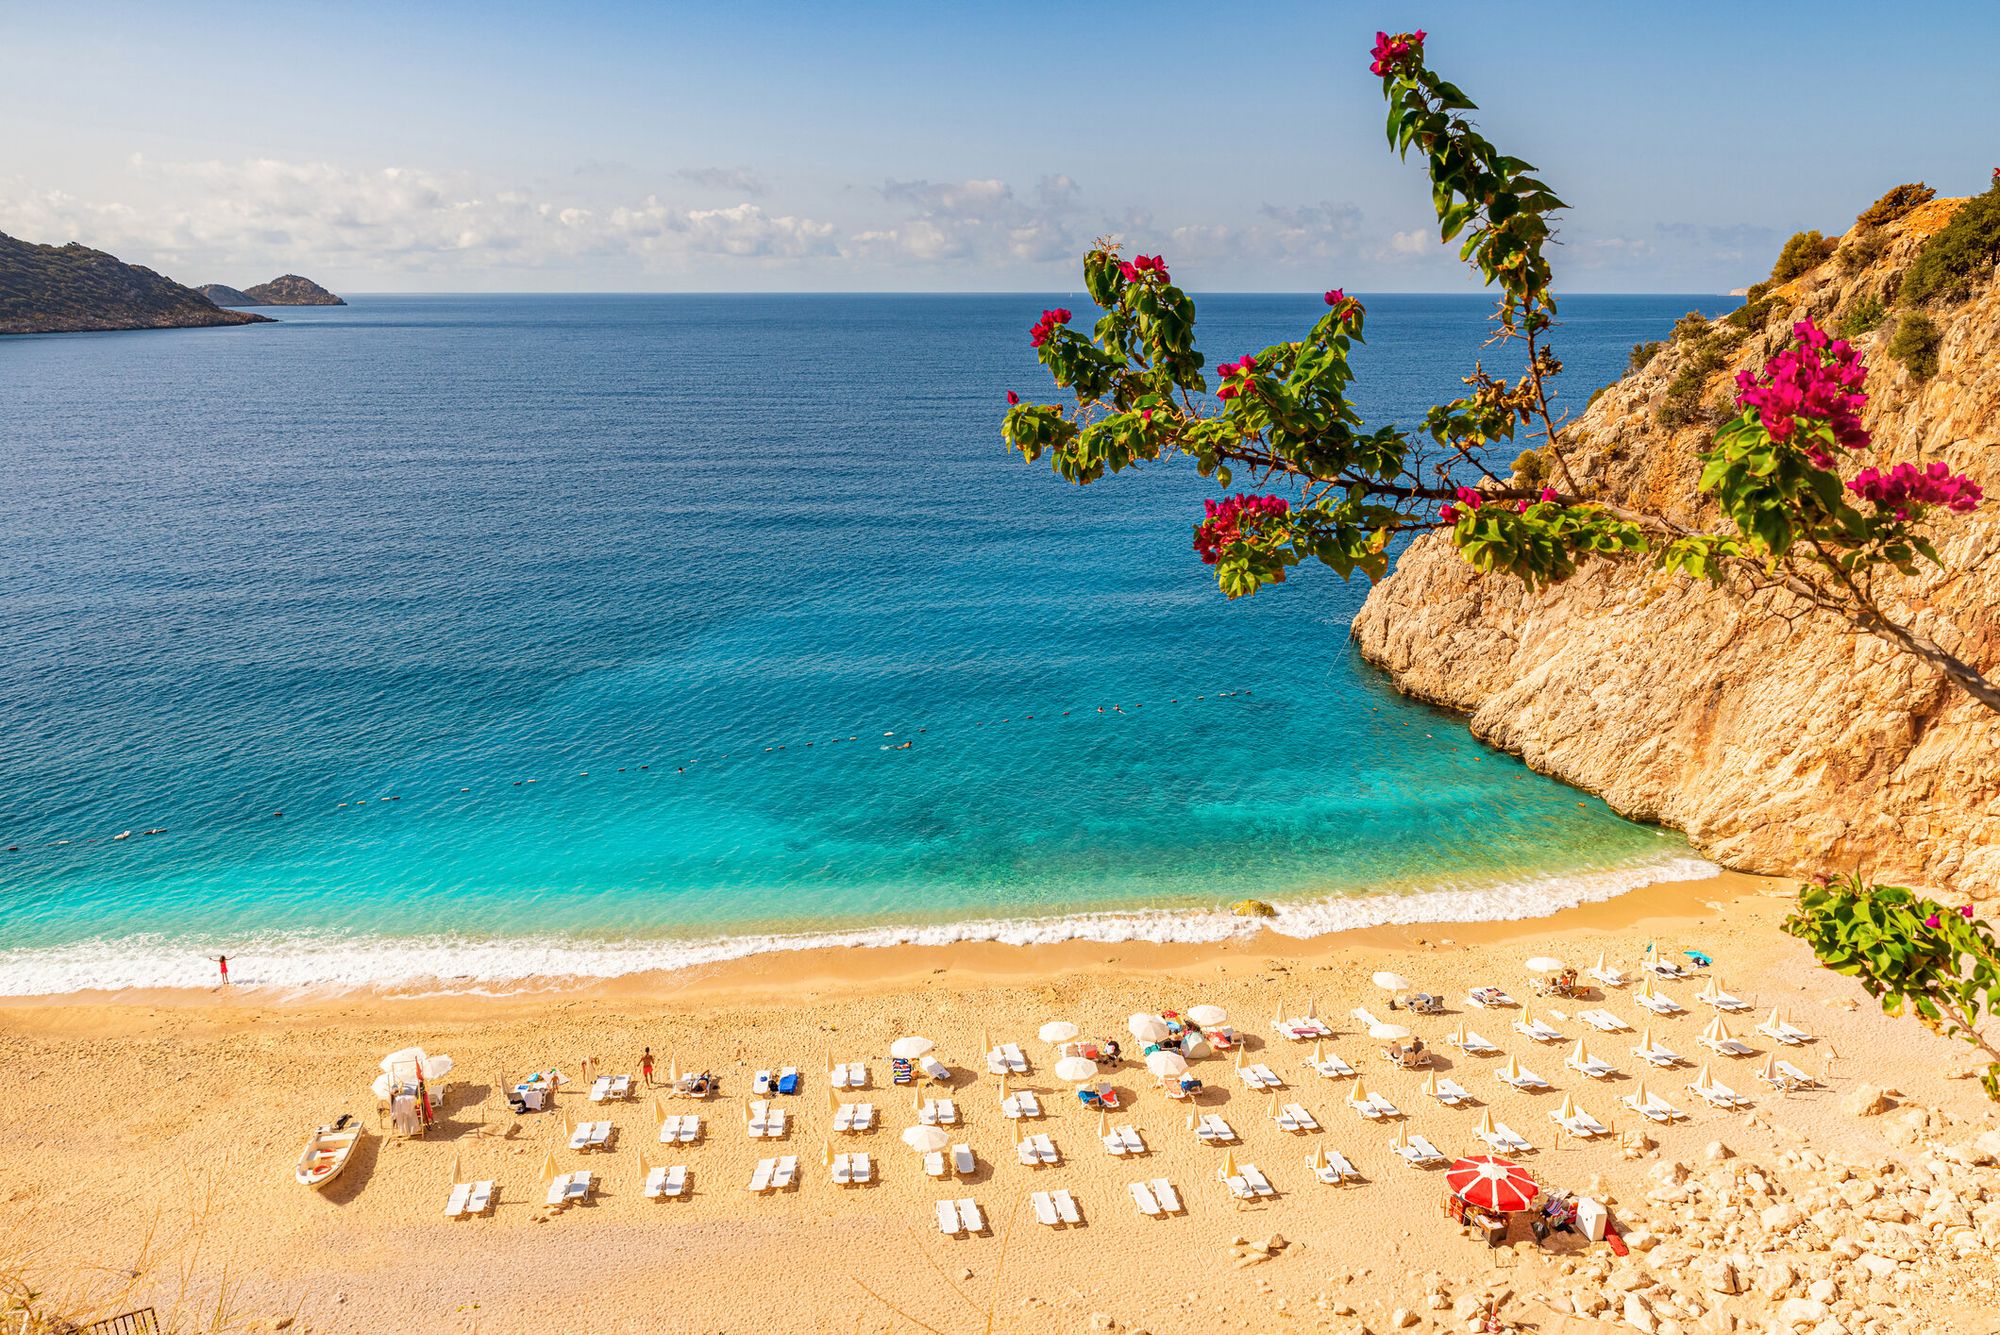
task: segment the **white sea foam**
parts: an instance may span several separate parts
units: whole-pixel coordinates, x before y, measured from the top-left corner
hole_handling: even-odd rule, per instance
[[[985,942],[1022,945],[1068,941],[1205,943],[1269,931],[1295,939],[1384,924],[1518,920],[1612,897],[1654,882],[1714,877],[1721,869],[1699,857],[1680,856],[1607,870],[1472,887],[1445,887],[1277,904],[1274,919],[1237,918],[1225,909],[1107,912],[1034,919],[1002,919],[803,933],[609,941],[560,936],[508,938],[362,936],[308,931],[226,941],[154,936],[102,939],[54,947],[0,949],[0,995],[27,996],[87,991],[211,986],[215,980],[214,954],[228,950],[235,983],[298,991],[368,988],[494,994],[648,971],[673,971],[775,951]]]

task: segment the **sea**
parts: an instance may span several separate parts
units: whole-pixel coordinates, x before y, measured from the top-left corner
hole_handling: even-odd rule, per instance
[[[1224,600],[1190,543],[1210,482],[1166,466],[1076,488],[1008,453],[999,435],[1005,393],[1047,394],[1026,333],[1044,305],[1089,306],[1080,295],[362,296],[341,308],[282,308],[268,326],[0,339],[0,994],[210,985],[226,952],[236,981],[285,988],[515,989],[815,945],[985,940],[1211,940],[1265,929],[1301,937],[1369,923],[1518,917],[1711,870],[1678,834],[1635,823],[1471,738],[1462,720],[1403,698],[1355,653],[1347,628],[1367,589],[1314,566],[1248,600]],[[1475,359],[1505,370],[1481,296],[1372,296],[1354,396],[1366,418],[1417,427],[1426,404],[1454,395]],[[1727,310],[1724,296],[1570,296],[1555,340],[1571,411],[1687,309]],[[1212,363],[1297,334],[1324,311],[1317,294],[1199,297],[1201,342]],[[1277,906],[1261,923],[1229,912],[1246,897]]]

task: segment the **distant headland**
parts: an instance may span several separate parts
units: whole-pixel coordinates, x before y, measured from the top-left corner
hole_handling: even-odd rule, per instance
[[[285,274],[264,283],[240,290],[226,285],[213,283],[202,285],[198,290],[218,307],[273,306],[337,306],[346,304],[343,299],[311,280],[296,274]]]
[[[58,247],[29,243],[0,232],[0,334],[103,331],[237,325],[267,321],[268,317],[221,308],[198,292],[142,266],[126,264],[110,254],[74,243]]]

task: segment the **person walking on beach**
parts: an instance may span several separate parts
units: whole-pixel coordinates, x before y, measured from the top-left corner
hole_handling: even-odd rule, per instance
[[[228,964],[228,956],[219,954],[217,961],[220,970],[221,984],[225,986],[229,985]]]
[[[648,1088],[654,1087],[654,1059],[649,1046],[645,1046],[640,1064],[643,1078]]]

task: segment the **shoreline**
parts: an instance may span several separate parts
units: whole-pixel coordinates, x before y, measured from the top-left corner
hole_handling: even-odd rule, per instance
[[[1726,873],[1689,849],[1644,862],[1483,885],[1274,901],[1271,918],[1238,916],[1225,907],[1112,909],[1030,918],[991,918],[853,928],[600,941],[561,935],[489,939],[442,937],[353,937],[307,931],[275,938],[251,936],[235,942],[198,938],[179,945],[152,936],[0,950],[0,1005],[38,997],[151,995],[176,991],[204,992],[217,985],[207,972],[216,953],[230,954],[234,987],[266,994],[505,995],[570,990],[602,981],[652,974],[676,974],[763,956],[808,956],[831,950],[885,950],[990,945],[1025,949],[1073,943],[1097,947],[1140,945],[1202,946],[1231,941],[1311,941],[1377,927],[1534,921],[1577,906],[1609,902],[1651,886],[1711,879]]]
[[[1560,939],[1581,933],[1627,931],[1694,921],[1734,899],[1789,893],[1789,881],[1720,869],[1711,877],[1657,881],[1620,893],[1525,917],[1372,924],[1297,938],[1258,928],[1261,920],[1236,920],[1249,930],[1212,941],[1094,940],[1080,937],[1027,944],[981,940],[870,946],[828,945],[754,953],[667,970],[642,970],[606,977],[557,979],[500,990],[354,987],[293,988],[241,983],[0,996],[0,1015],[81,1008],[280,1012],[295,1015],[369,1007],[395,1014],[481,1012],[502,1015],[531,1011],[553,1002],[694,1007],[706,1002],[751,1000],[779,984],[812,1000],[844,999],[925,983],[945,974],[962,989],[1043,983],[1079,973],[1112,971],[1128,977],[1197,977],[1240,965],[1311,960],[1350,951],[1368,955],[1427,949],[1470,949],[1525,939]]]

